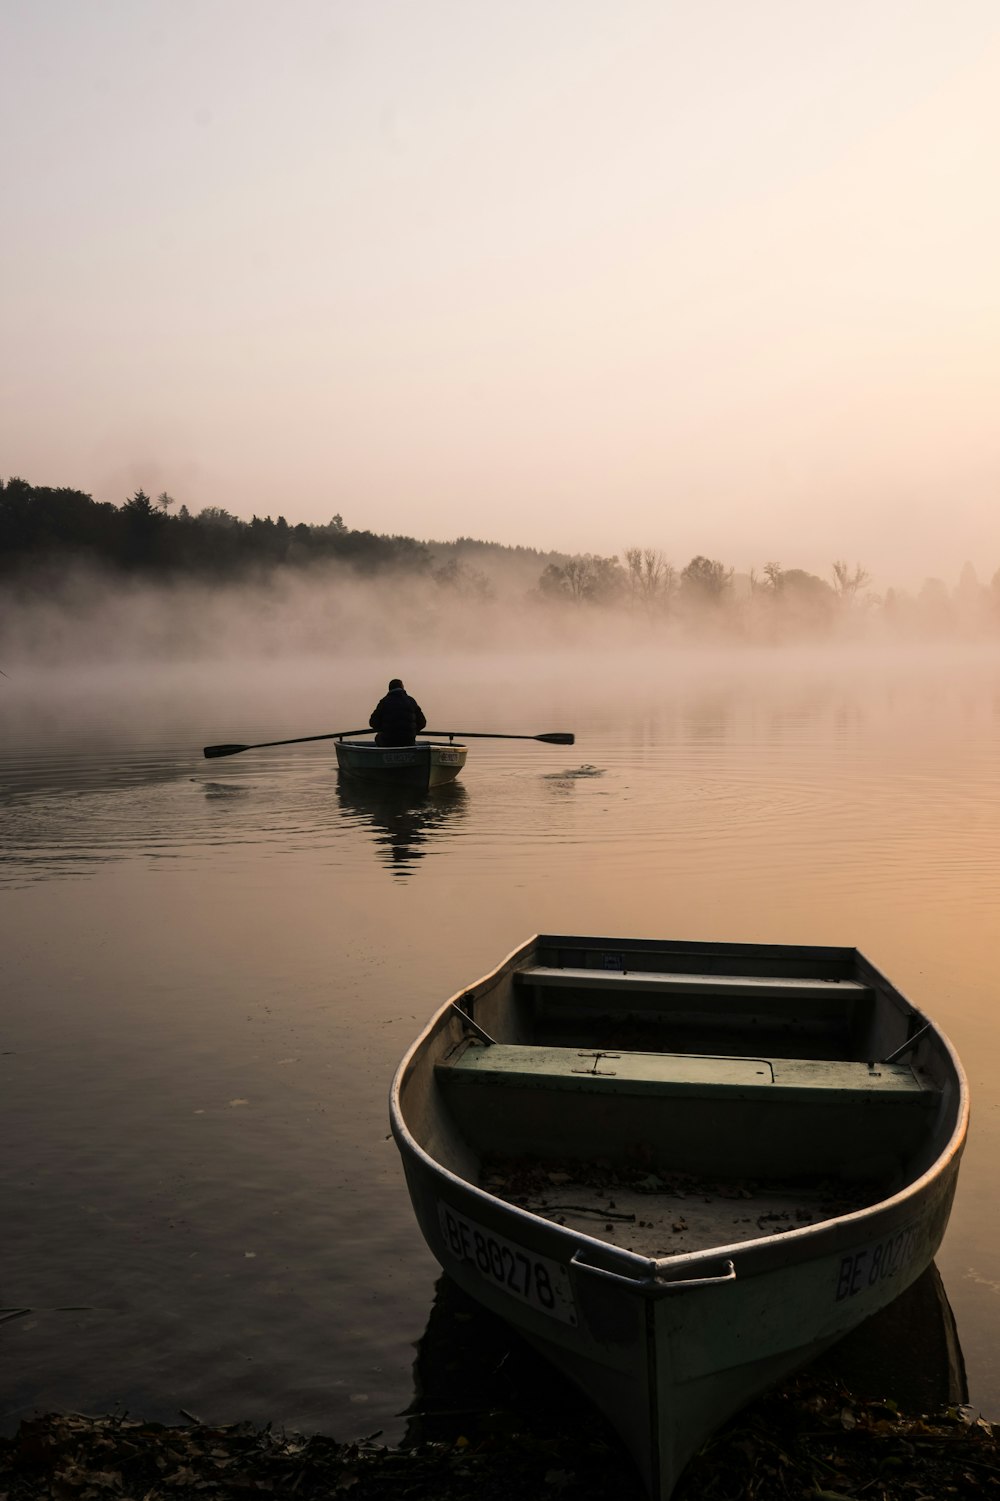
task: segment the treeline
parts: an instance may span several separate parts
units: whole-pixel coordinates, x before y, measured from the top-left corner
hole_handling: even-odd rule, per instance
[[[556,554],[462,538],[449,542],[422,542],[408,536],[380,534],[348,527],[338,513],[323,525],[289,524],[283,515],[241,519],[219,507],[206,507],[195,515],[164,492],[154,499],[141,488],[117,507],[73,488],[36,486],[18,477],[0,481],[0,575],[24,574],[59,563],[91,564],[151,578],[175,576],[237,581],[281,569],[297,570],[335,562],[361,578],[394,572],[425,579],[464,598],[488,599],[494,596],[493,578],[478,565],[485,562],[508,577],[532,581]]]
[[[954,589],[931,577],[914,593],[893,589],[876,594],[866,568],[834,559],[827,578],[771,560],[748,574],[701,554],[678,568],[657,548],[626,547],[620,556],[552,553],[464,538],[433,543],[349,528],[338,513],[326,525],[289,524],[283,515],[243,520],[216,506],[192,514],[164,492],[154,499],[140,489],[118,506],[74,489],[35,486],[16,476],[0,483],[0,577],[28,584],[65,564],[88,565],[134,578],[235,583],[308,573],[321,578],[330,567],[361,580],[390,575],[432,587],[434,594],[476,604],[529,605],[552,617],[581,618],[607,611],[686,632],[761,640],[855,632],[863,621],[890,634],[993,634],[1000,626],[1000,571],[982,586],[971,564],[966,564]]]
[[[742,574],[718,560],[699,555],[678,570],[662,552],[647,548],[628,548],[620,558],[583,555],[547,565],[539,582],[539,595],[584,609],[590,606],[626,607],[649,618],[723,635],[764,641],[790,635],[857,634],[863,627],[898,636],[991,635],[1000,630],[1000,569],[986,586],[980,582],[972,563],[965,563],[953,588],[937,577],[926,578],[916,592],[890,587],[883,593],[874,591],[870,574],[860,563],[832,560],[828,579],[773,560]]]
[[[697,622],[702,628],[711,623],[724,630],[752,620],[760,627],[770,619],[784,625],[793,619],[800,627],[822,631],[860,600],[871,601],[866,592],[871,577],[858,563],[853,569],[840,559],[832,564],[830,582],[803,570],[768,561],[760,572],[740,574],[720,561],[699,555],[678,570],[659,549],[627,548],[621,558],[586,555],[547,565],[538,586],[542,597],[578,605],[624,605],[653,619]]]
[[[54,560],[87,561],[144,573],[234,576],[258,569],[336,559],[368,574],[387,568],[429,570],[433,562],[427,547],[411,538],[350,530],[337,515],[326,526],[290,525],[283,516],[258,518],[245,522],[219,507],[207,507],[195,516],[164,492],[155,501],[141,489],[121,505],[94,501],[91,496],[75,489],[34,486],[16,477],[0,483],[0,568],[7,572]]]

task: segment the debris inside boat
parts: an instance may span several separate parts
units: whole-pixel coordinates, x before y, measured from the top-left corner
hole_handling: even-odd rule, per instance
[[[663,1257],[737,1243],[814,1224],[867,1207],[881,1196],[880,1184],[845,1182],[827,1177],[797,1180],[735,1178],[719,1180],[663,1168],[593,1160],[486,1157],[483,1162],[480,1185],[500,1199],[548,1220],[580,1230],[644,1256]]]

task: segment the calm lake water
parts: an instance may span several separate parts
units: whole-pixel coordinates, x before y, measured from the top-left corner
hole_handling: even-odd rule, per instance
[[[114,1408],[173,1422],[181,1406],[212,1422],[246,1418],[348,1436],[399,1433],[412,1392],[413,1346],[427,1323],[437,1271],[418,1236],[387,1125],[386,1096],[396,1061],[433,1009],[536,931],[858,946],[951,1035],[971,1078],[974,1123],[940,1267],[959,1324],[974,1404],[1000,1419],[1000,1209],[993,1185],[1000,1141],[1000,1021],[997,1010],[1000,897],[1000,652],[954,648],[905,652],[769,653],[412,660],[230,662],[43,673],[7,663],[0,685],[0,957],[3,973],[0,1205],[4,1294],[2,1420],[7,1432],[33,1410]],[[204,743],[278,739],[362,726],[389,676],[401,671],[436,729],[577,732],[574,748],[501,740],[473,741],[462,781],[436,795],[386,806],[338,786],[331,746],[319,743],[205,761]]]

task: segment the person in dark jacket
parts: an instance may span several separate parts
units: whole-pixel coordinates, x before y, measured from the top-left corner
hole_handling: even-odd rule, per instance
[[[380,700],[370,717],[370,726],[376,730],[375,743],[382,746],[404,746],[414,744],[416,735],[426,727],[426,719],[419,705],[405,690],[401,680],[394,678],[389,682],[387,694]]]

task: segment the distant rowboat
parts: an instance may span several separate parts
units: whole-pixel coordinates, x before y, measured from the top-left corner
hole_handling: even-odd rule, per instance
[[[586,1392],[617,1427],[655,1501],[668,1499],[686,1462],[712,1432],[756,1394],[808,1362],[896,1297],[929,1267],[947,1226],[968,1124],[965,1075],[946,1037],[854,949],[537,936],[444,1006],[404,1056],[393,1083],[389,1111],[416,1216],[429,1249],[460,1287],[510,1323]]]
[[[335,747],[339,771],[346,776],[372,784],[425,791],[452,782],[457,778],[466,762],[467,749],[464,745],[419,741],[410,746],[386,747],[354,740],[336,740]]]
[[[222,743],[203,747],[203,755],[209,759],[232,756],[251,750],[335,739],[338,768],[347,776],[375,785],[425,790],[455,781],[465,763],[467,755],[466,745],[454,742],[470,738],[538,741],[551,744],[572,745],[576,739],[572,732],[549,732],[531,735],[487,732],[425,731],[426,735],[447,737],[447,743],[422,739],[409,746],[387,747],[353,738],[370,734],[371,730],[346,730],[316,735],[256,743]]]

